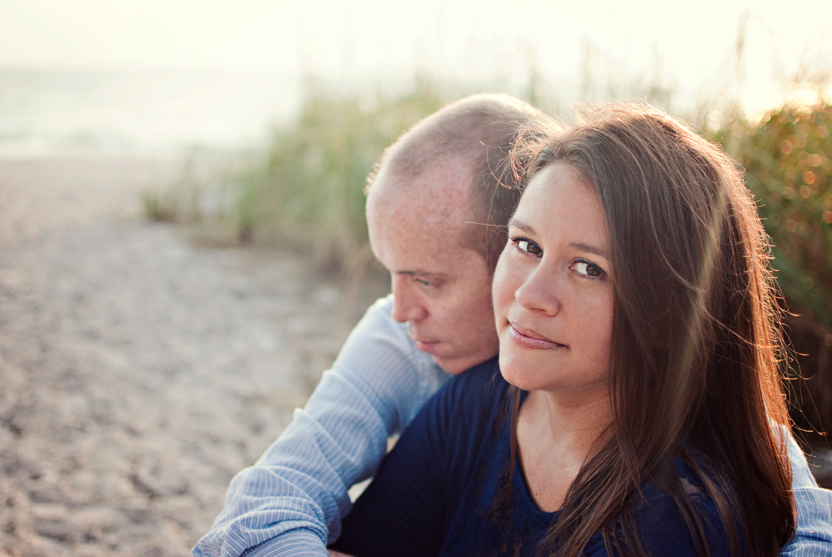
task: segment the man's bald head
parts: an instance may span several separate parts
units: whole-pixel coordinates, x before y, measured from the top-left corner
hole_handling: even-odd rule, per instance
[[[507,155],[520,129],[531,120],[539,118],[542,113],[528,104],[507,95],[486,94],[467,97],[449,105],[418,123],[395,142],[383,155],[378,175],[371,177],[368,193],[371,202],[380,202],[402,194],[412,200],[422,196],[422,202],[417,205],[424,209],[426,218],[456,218],[460,229],[445,219],[446,226],[461,233],[458,242],[483,256],[492,272],[505,242],[505,227],[519,199],[519,193],[513,187],[513,174],[506,171]],[[409,191],[416,187],[427,188],[419,192]]]
[[[491,298],[491,282],[495,265],[506,240],[506,225],[516,205],[517,192],[500,186],[501,179],[511,186],[513,176],[503,170],[507,164],[507,155],[519,130],[539,113],[528,105],[505,95],[478,95],[453,103],[417,124],[388,149],[368,189],[367,218],[371,246],[377,258],[390,272],[394,297],[392,313],[394,319],[407,324],[409,334],[417,348],[432,355],[435,362],[450,373],[459,373],[496,355],[498,348]]]

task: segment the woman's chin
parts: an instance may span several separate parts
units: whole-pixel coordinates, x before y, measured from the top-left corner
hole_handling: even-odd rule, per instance
[[[530,391],[534,390],[538,390],[543,387],[542,379],[539,374],[529,369],[520,366],[509,364],[504,365],[501,358],[500,368],[503,378],[510,384],[522,390]]]

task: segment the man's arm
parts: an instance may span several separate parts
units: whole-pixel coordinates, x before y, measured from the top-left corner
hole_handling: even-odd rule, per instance
[[[255,464],[237,474],[230,485],[223,510],[208,533],[198,543],[192,552],[195,557],[236,557],[244,554],[248,557],[317,555],[326,556],[326,544],[339,536],[341,519],[352,507],[347,491],[352,485],[373,475],[385,453],[389,435],[402,430],[447,377],[426,354],[417,350],[409,338],[405,327],[391,319],[392,296],[372,305],[348,338],[331,370],[327,371],[304,409],[295,411],[292,423]]]
[[[820,488],[812,476],[802,451],[790,435],[788,450],[792,467],[793,479],[792,486],[797,508],[796,534],[792,540],[781,549],[781,556],[799,557],[816,557],[832,555],[832,491]]]

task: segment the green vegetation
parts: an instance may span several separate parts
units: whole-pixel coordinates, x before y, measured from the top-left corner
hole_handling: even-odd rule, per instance
[[[333,267],[369,260],[364,213],[364,183],[386,147],[416,121],[442,107],[452,96],[443,94],[429,79],[417,79],[413,88],[396,96],[351,94],[310,83],[301,111],[294,123],[276,130],[266,151],[222,176],[224,191],[213,196],[225,200],[220,215],[235,227],[239,241],[266,244],[289,243],[308,251],[321,263]],[[832,328],[832,105],[820,105],[810,108],[781,107],[766,115],[759,123],[735,117],[731,125],[712,134],[746,170],[746,181],[758,199],[760,213],[774,242],[775,263],[781,288],[796,310]],[[148,219],[173,221],[193,220],[201,215],[207,188],[195,177],[193,154],[169,190],[144,192],[143,201]]]
[[[779,283],[786,297],[804,313],[808,313],[828,327],[832,327],[832,136],[832,105],[821,105],[811,108],[782,107],[769,113],[758,123],[738,121],[725,133],[724,143],[729,152],[746,169],[746,182],[758,199],[759,213],[774,244],[773,252]]]
[[[178,176],[164,188],[148,188],[141,192],[141,200],[145,216],[150,220],[156,222],[179,222],[199,220],[204,216],[201,208],[204,202],[206,195],[204,179],[197,176],[196,169],[196,152],[191,152],[186,158]]]
[[[417,78],[412,89],[396,96],[342,93],[310,82],[299,117],[291,124],[276,130],[266,151],[222,176],[223,190],[214,189],[213,196],[224,201],[211,213],[235,228],[239,242],[290,244],[308,251],[324,266],[365,265],[370,258],[364,216],[364,184],[384,149],[411,125],[451,99],[429,80]],[[810,108],[786,107],[774,110],[758,123],[735,117],[731,125],[712,134],[746,170],[746,181],[758,199],[760,214],[774,243],[774,253],[779,282],[794,311],[810,315],[827,327],[832,327],[832,112],[831,105],[820,105]],[[208,189],[197,180],[192,155],[172,187],[165,191],[146,191],[143,197],[146,216],[153,220],[179,221],[199,219]]]
[[[828,431],[832,426],[832,369],[829,364],[832,353],[832,137],[832,105],[820,104],[813,107],[784,107],[770,111],[758,123],[736,119],[730,127],[717,133],[728,151],[746,170],[746,181],[758,200],[758,210],[773,244],[774,267],[789,310],[795,314],[786,321],[794,350],[794,360],[788,364],[803,380],[793,384],[789,392],[792,405],[799,410],[792,413],[796,425],[805,431]]]
[[[389,99],[379,94],[369,98],[347,94],[338,95],[319,87],[311,90],[295,123],[276,131],[265,157],[237,175],[239,188],[234,216],[241,238],[263,242],[283,241],[311,251],[318,261],[328,266],[336,266],[370,258],[364,215],[364,187],[367,177],[385,149],[405,130],[423,117],[439,109],[446,101],[429,81],[419,79],[413,91]]]
[[[313,254],[319,262],[333,267],[367,256],[363,186],[384,149],[408,127],[449,100],[428,80],[418,78],[413,89],[397,96],[342,94],[311,83],[298,118],[290,125],[276,130],[266,152],[223,176],[225,200],[224,218],[232,222],[240,240],[265,244],[290,243]],[[760,214],[774,243],[775,265],[782,290],[792,303],[828,327],[832,327],[832,127],[832,105],[821,105],[811,108],[784,107],[770,112],[758,123],[736,117],[730,126],[713,134],[746,171],[746,182],[758,198]],[[193,162],[190,158],[177,181],[166,191],[144,192],[145,214],[152,220],[192,220],[199,217],[205,190],[194,177]]]
[[[364,183],[386,147],[410,126],[451,99],[429,80],[417,78],[412,89],[394,96],[342,93],[310,82],[301,111],[294,123],[276,130],[266,151],[222,175],[223,189],[214,188],[214,216],[234,227],[239,241],[266,244],[289,244],[310,252],[321,264],[334,269],[346,263],[364,265],[370,258],[364,216]],[[810,315],[829,328],[832,323],[832,106],[824,104],[809,108],[782,107],[769,113],[759,123],[735,117],[730,125],[712,134],[746,170],[746,181],[758,199],[760,214],[772,239],[779,284],[795,311]],[[192,154],[175,183],[167,191],[144,191],[143,200],[146,215],[153,220],[178,221],[199,219],[209,190],[197,180]]]

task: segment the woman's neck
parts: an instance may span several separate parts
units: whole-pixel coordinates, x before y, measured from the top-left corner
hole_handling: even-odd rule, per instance
[[[537,505],[544,511],[551,512],[561,507],[570,486],[584,463],[600,449],[608,434],[612,417],[608,393],[605,388],[594,393],[581,393],[587,396],[563,395],[539,391],[530,392],[518,412],[517,437],[521,464],[529,490]]]

